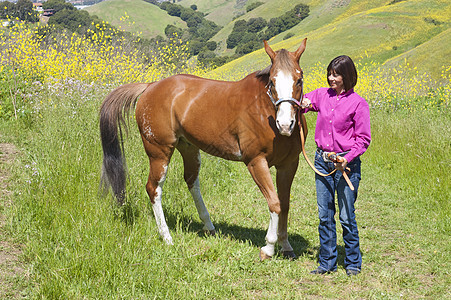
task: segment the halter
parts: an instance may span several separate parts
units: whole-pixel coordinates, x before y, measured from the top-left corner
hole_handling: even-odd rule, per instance
[[[301,85],[301,91],[302,89],[300,100],[298,100],[292,97],[286,97],[280,98],[276,101],[273,97],[271,92],[271,88],[273,85],[271,81],[268,83],[266,87],[268,88],[267,93],[271,101],[272,101],[276,108],[283,102],[290,102],[290,103],[298,108],[300,107],[304,96],[303,85],[303,79]]]

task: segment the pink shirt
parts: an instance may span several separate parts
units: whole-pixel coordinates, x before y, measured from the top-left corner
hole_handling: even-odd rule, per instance
[[[363,154],[368,149],[371,139],[369,104],[352,89],[347,92],[341,94],[337,97],[335,90],[331,88],[319,88],[305,95],[312,103],[312,107],[301,110],[301,112],[314,111],[318,112],[317,121],[315,132],[315,141],[318,147],[326,151],[333,151],[337,153],[348,151],[350,152],[343,156],[350,162],[355,158]]]

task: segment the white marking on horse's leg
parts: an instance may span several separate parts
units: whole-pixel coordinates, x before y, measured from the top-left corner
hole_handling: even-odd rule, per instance
[[[200,191],[200,187],[199,178],[197,178],[194,183],[192,189],[191,187],[190,192],[194,200],[200,219],[203,221],[204,225],[203,229],[206,230],[210,231],[215,230],[215,228],[211,222],[209,213],[205,205]]]
[[[159,233],[162,238],[168,245],[172,245],[173,244],[171,235],[170,235],[168,227],[166,223],[161,203],[161,189],[159,186],[157,189],[157,195],[152,206],[159,232]]]
[[[161,203],[162,195],[162,188],[164,184],[166,178],[167,166],[164,166],[164,170],[161,176],[161,178],[156,189],[156,195],[152,207],[155,217],[159,232],[159,233],[162,238],[168,245],[172,245],[173,243],[165,218]]]
[[[262,247],[262,251],[267,255],[272,257],[274,255],[275,251],[275,245],[277,241],[277,236],[278,226],[279,216],[277,213],[273,212],[271,213],[270,214],[270,219],[269,226],[266,237],[266,246]]]

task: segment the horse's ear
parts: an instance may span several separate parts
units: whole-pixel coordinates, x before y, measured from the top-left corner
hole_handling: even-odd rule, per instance
[[[300,58],[304,51],[305,51],[307,38],[305,38],[298,49],[295,52],[295,57],[298,62]]]
[[[276,55],[275,53],[271,48],[266,40],[264,40],[264,45],[266,53],[268,54],[271,59],[272,63],[273,62]]]

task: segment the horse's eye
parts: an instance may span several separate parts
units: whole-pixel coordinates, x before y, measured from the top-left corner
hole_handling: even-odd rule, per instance
[[[296,85],[301,86],[302,86],[303,80],[302,78],[301,78],[297,80]]]

